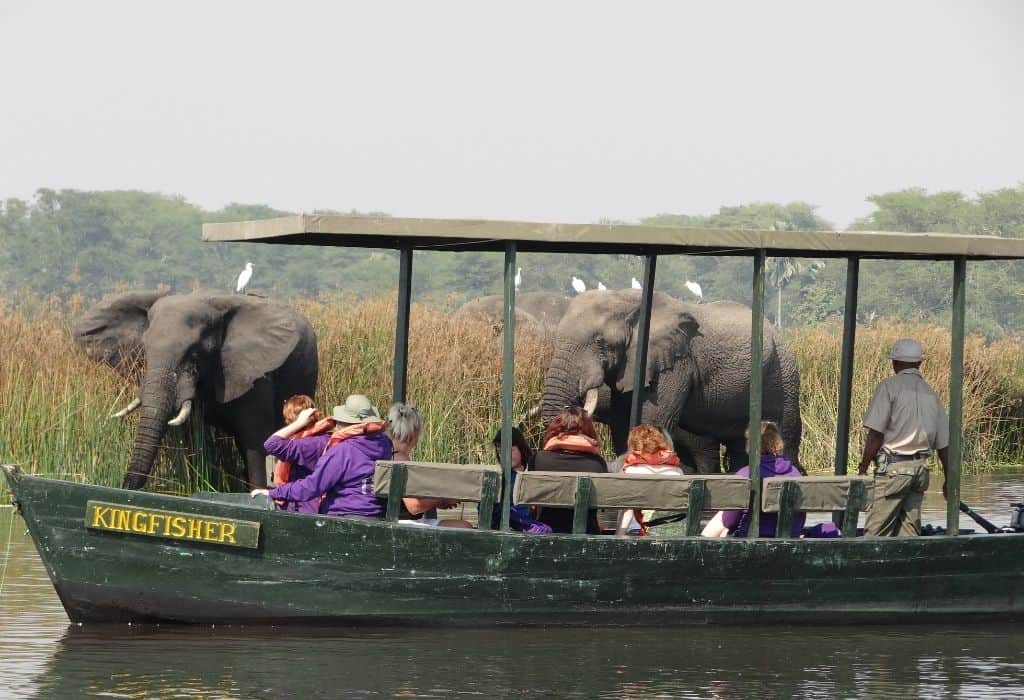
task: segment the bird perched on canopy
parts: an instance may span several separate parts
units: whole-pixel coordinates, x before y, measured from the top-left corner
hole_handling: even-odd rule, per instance
[[[521,267],[517,267],[517,271],[514,277],[514,286],[517,292],[522,282],[521,271]]]
[[[685,287],[692,293],[697,296],[699,300],[702,300],[702,288],[698,283],[688,280],[685,283]]]
[[[597,285],[597,289],[600,291],[606,291],[607,287],[600,281],[598,281]]]
[[[573,275],[571,284],[576,293],[582,293],[586,291],[586,286],[582,279],[581,279]]]
[[[253,266],[251,262],[247,262],[244,269],[239,275],[236,286],[236,293],[241,293],[250,282],[253,272]]]
[[[640,282],[634,277],[633,277],[631,281],[631,285],[632,289],[637,290],[641,290],[642,286]]]

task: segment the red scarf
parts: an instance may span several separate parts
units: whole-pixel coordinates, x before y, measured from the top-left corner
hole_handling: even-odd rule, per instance
[[[670,450],[662,450],[656,453],[643,453],[632,451],[625,456],[624,461],[624,466],[641,465],[654,465],[679,466],[680,460],[676,453]],[[633,509],[633,516],[640,528],[640,536],[647,536],[649,529],[643,518],[642,509]]]
[[[325,453],[334,446],[347,439],[365,435],[372,435],[381,432],[386,428],[386,421],[372,421],[350,425],[344,428],[335,430],[325,447],[324,452]]]
[[[599,453],[598,441],[583,434],[573,434],[563,433],[553,437],[546,442],[543,449],[547,451],[562,451],[595,454]]]
[[[625,456],[624,463],[625,466],[639,465],[656,465],[679,466],[680,460],[678,456],[671,450],[662,450],[655,453],[643,453],[632,451]]]

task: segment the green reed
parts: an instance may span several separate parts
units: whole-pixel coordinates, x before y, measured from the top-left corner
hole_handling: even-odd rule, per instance
[[[19,463],[26,471],[119,486],[131,451],[136,418],[113,419],[109,416],[135,398],[138,375],[126,377],[87,358],[71,339],[70,322],[80,309],[80,300],[19,300],[0,305],[0,337],[5,345],[0,358],[0,461]],[[442,308],[414,303],[411,310],[408,398],[422,409],[427,424],[415,457],[426,461],[483,462],[494,460],[491,440],[500,423],[502,329],[487,321],[454,317]],[[395,296],[361,300],[336,296],[297,304],[317,330],[321,375],[315,401],[327,413],[349,393],[366,393],[383,413],[390,404],[394,347]],[[964,388],[965,468],[968,472],[1021,461],[1024,417],[1024,360],[1015,339],[989,344],[973,336],[967,340]],[[831,470],[836,430],[840,336],[838,325],[785,330],[802,372],[803,462],[812,470]],[[148,488],[181,493],[211,489],[238,489],[244,486],[240,461],[229,438],[205,427],[197,411],[188,425],[168,431]],[[851,460],[857,460],[862,442],[859,418],[875,385],[891,371],[885,357],[895,338],[909,336],[922,340],[927,356],[922,372],[945,400],[948,394],[949,332],[934,326],[882,324],[858,329],[850,443]],[[517,332],[514,414],[519,419],[541,398],[544,372],[551,357],[552,337],[525,327]],[[535,444],[543,427],[536,419],[524,427]]]

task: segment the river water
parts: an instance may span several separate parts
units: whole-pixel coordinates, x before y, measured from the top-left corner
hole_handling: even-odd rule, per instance
[[[655,629],[433,629],[337,629],[98,626],[71,626],[19,518],[7,507],[0,514],[0,697],[215,698],[482,697],[697,698],[802,697],[999,698],[1020,696],[1024,682],[1024,625],[994,624],[964,626],[826,627],[709,626]],[[1024,500],[1024,474],[965,478],[962,499],[999,526],[1007,524],[1010,502]],[[945,524],[944,503],[939,493],[928,493],[924,521]],[[961,527],[977,527],[964,516]]]

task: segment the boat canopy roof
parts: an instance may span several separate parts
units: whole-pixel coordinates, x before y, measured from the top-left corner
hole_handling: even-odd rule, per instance
[[[1024,239],[942,233],[907,233],[851,231],[785,231],[737,229],[711,229],[625,224],[573,224],[470,219],[438,219],[309,214],[302,214],[261,220],[203,224],[203,240],[217,242],[249,242],[398,249],[466,251],[503,251],[507,242],[515,241],[520,252],[615,253],[645,254],[748,255],[764,249],[769,257],[858,257],[892,259],[1024,259]]]

